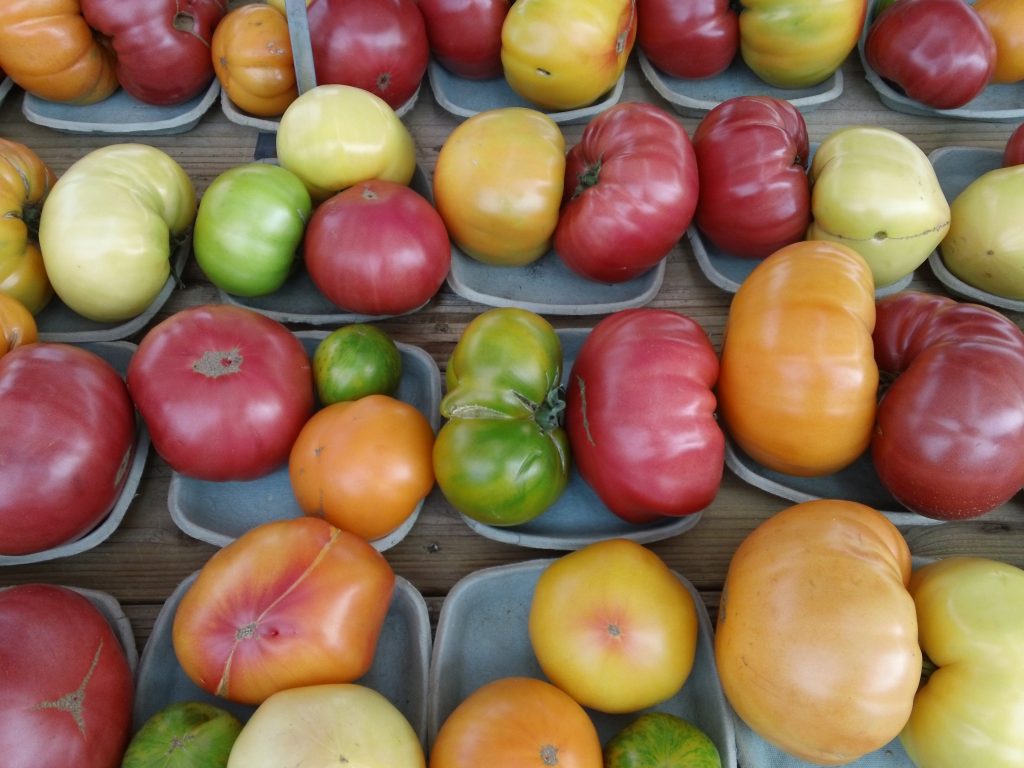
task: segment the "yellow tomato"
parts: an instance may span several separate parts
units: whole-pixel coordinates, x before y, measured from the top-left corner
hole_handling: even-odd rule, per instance
[[[447,138],[437,158],[433,180],[435,204],[454,243],[469,256],[487,264],[517,266],[533,262],[547,251],[557,223],[564,185],[565,141],[559,126],[545,114],[531,109],[514,107],[494,109],[476,114],[457,126]]]
[[[0,292],[0,357],[19,346],[36,342],[38,338],[37,325],[31,312],[17,299]]]
[[[973,7],[991,33],[996,43],[996,63],[992,78],[993,83],[1014,83],[1024,80],[1024,4],[1019,0],[975,0]]]

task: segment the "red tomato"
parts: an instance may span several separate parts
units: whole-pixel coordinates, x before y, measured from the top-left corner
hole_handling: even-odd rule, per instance
[[[307,9],[313,57],[318,83],[352,85],[373,93],[396,109],[413,97],[423,78],[429,58],[429,46],[424,19],[415,0],[312,0]]]
[[[1003,165],[1007,167],[1014,165],[1024,164],[1024,123],[1021,123],[1011,135],[1007,142],[1004,153]]]
[[[133,676],[125,653],[106,619],[85,596],[65,587],[37,583],[0,589],[0,721],[0,752],[4,768],[39,768],[43,766],[74,766],[78,768],[110,768],[119,764],[131,734],[133,690]]]
[[[603,282],[623,282],[642,274],[663,259],[689,226],[697,201],[698,172],[693,147],[682,123],[660,107],[642,102],[627,102],[612,106],[589,121],[580,140],[567,154],[562,205],[554,236],[554,249],[570,269],[586,277]]]
[[[147,331],[127,370],[128,388],[151,433],[153,446],[172,468],[186,475],[213,481],[252,479],[266,474],[286,463],[292,443],[314,408],[314,390],[310,359],[301,342],[280,323],[250,310],[230,305],[205,305],[179,311]]]
[[[121,375],[104,359],[85,348],[64,344],[42,342],[18,347],[0,358],[0,493],[0,554],[23,554],[37,552],[75,540],[89,531],[107,515],[123,486],[133,454],[136,434],[135,412]]]
[[[738,16],[728,0],[637,0],[638,27],[637,41],[641,49],[653,65],[666,74],[681,78],[702,78],[714,76],[728,68],[739,49],[739,31]]]
[[[640,523],[693,513],[706,507],[716,495],[721,482],[724,457],[724,436],[715,419],[716,399],[712,391],[718,377],[718,358],[705,331],[694,321],[672,310],[642,308],[619,311],[601,320],[588,335],[570,371],[566,395],[566,425],[575,465],[584,479],[613,512],[629,522]]]
[[[417,0],[424,19],[431,52],[438,63],[457,76],[469,79],[486,79],[503,77],[503,70],[500,56],[501,48],[501,30],[510,5],[510,0]]]
[[[873,342],[879,369],[895,377],[880,403],[870,451],[880,478],[893,495],[912,511],[938,519],[974,518],[1007,501],[1024,486],[1024,333],[1009,319],[992,309],[926,293],[906,291],[878,302]]]
[[[340,307],[351,312],[373,315],[397,315],[417,309],[432,298],[444,281],[451,264],[451,246],[443,220],[427,200],[406,185],[375,179],[358,184],[338,193],[317,207],[306,228],[304,250],[305,266],[313,282],[326,297]]]
[[[362,538],[334,527],[319,518],[304,517],[266,523],[247,532],[211,557],[180,601],[172,627],[173,647],[183,670],[201,689],[233,701],[256,705],[278,691],[312,685],[353,682],[370,670],[395,583],[394,571],[381,554]]]
[[[771,97],[741,96],[724,101],[713,109],[698,123],[693,139],[699,173],[699,195],[695,220],[702,233],[719,248],[733,255],[750,258],[764,258],[780,248],[803,239],[811,219],[810,186],[807,174],[809,143],[806,125],[801,112],[788,101]]]
[[[81,0],[82,13],[89,26],[109,38],[116,57],[117,78],[123,89],[142,102],[159,105],[172,105],[187,101],[205,90],[215,78],[210,50],[213,31],[227,10],[228,0],[159,0],[143,3],[114,0]]]

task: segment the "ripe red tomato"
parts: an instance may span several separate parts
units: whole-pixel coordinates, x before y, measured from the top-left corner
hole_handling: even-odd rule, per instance
[[[676,0],[637,0],[637,12],[638,20],[637,43],[652,64],[666,74],[681,78],[700,78],[711,77],[727,69],[739,50],[739,18],[728,0],[689,0],[683,3]]]
[[[1024,123],[1021,123],[1011,135],[1007,142],[1004,153],[1003,166],[1008,166],[1024,164]]]
[[[41,584],[28,584],[0,589],[0,686],[0,752],[4,768],[30,768],[64,765],[80,768],[109,768],[119,764],[132,731],[133,674],[121,644],[103,615],[86,597],[66,587]]]
[[[469,79],[486,79],[502,77],[503,73],[501,58],[501,30],[510,5],[510,0],[419,0],[418,4],[424,19],[431,52],[438,63],[457,76]]]
[[[310,359],[301,342],[280,323],[248,309],[226,304],[194,307],[177,312],[147,331],[129,366],[127,376],[128,389],[150,431],[154,448],[174,470],[196,478],[217,481],[250,479],[261,476],[285,464],[293,441],[314,409],[314,390]]]

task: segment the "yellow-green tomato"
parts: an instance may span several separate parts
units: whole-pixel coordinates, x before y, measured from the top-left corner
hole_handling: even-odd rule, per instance
[[[338,84],[325,84],[306,91],[293,101],[281,117],[276,138],[276,150],[280,165],[296,174],[306,185],[315,202],[320,202],[335,193],[362,181],[376,178],[403,184],[409,184],[415,171],[415,147],[411,134],[392,108],[376,95],[357,87]]]
[[[38,237],[46,270],[55,292],[72,311],[99,322],[120,322],[138,315],[156,298],[170,275],[170,258],[177,241],[187,233],[196,216],[196,190],[182,167],[164,151],[147,144],[130,143],[109,145],[93,150],[74,163],[55,184],[43,206]]]
[[[910,718],[901,735],[903,745],[917,768],[962,768],[969,765],[990,768],[1018,768],[1024,764],[1024,636],[1024,570],[987,558],[951,557],[917,568],[909,585],[916,606],[921,648],[934,669],[917,693]]]
[[[612,88],[622,74],[636,37],[636,0],[517,0],[509,9],[502,27],[501,42],[501,58],[505,79],[513,90],[525,99],[547,110],[569,110],[589,105]]]
[[[1024,299],[1024,227],[1021,222],[1024,205],[1024,165],[1017,165],[988,171],[971,183],[951,203],[951,226],[939,247],[944,263],[953,274],[971,286],[995,294],[1016,299]]]
[[[894,130],[873,126],[851,126],[832,132],[822,143],[815,154],[809,174],[812,186],[812,219],[807,238],[841,243],[859,252],[870,266],[877,289],[888,286],[909,274],[927,259],[945,235],[950,225],[950,209],[929,159],[914,142]]]
[[[433,179],[435,204],[454,243],[469,256],[484,263],[501,266],[520,266],[533,262],[548,250],[557,222],[563,193],[565,164],[565,139],[557,123],[541,112],[529,108],[511,107],[480,112],[457,126],[447,138],[437,158]]]

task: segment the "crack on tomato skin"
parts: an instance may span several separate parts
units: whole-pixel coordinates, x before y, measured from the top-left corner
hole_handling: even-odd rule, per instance
[[[105,643],[101,639],[88,669],[77,689],[67,693],[55,700],[38,702],[33,709],[38,710],[53,709],[66,712],[70,714],[80,732],[85,735],[86,731],[83,713],[86,688],[99,663]]]
[[[587,408],[586,389],[585,383],[581,376],[577,376],[576,380],[580,398],[580,412],[584,431],[588,443],[593,446],[596,446],[596,442],[593,437],[590,427]]]

